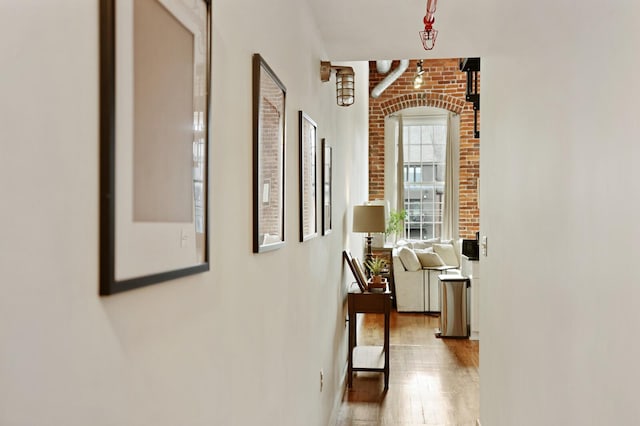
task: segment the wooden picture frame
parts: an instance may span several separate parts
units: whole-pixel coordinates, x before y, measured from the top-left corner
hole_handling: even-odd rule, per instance
[[[100,0],[100,295],[108,295],[209,270],[208,233],[208,141],[210,69],[211,4],[209,0],[138,0],[134,2],[119,0]]]
[[[322,150],[322,195],[321,199],[322,211],[322,235],[328,235],[332,230],[332,147],[327,143],[324,137],[321,142]]]
[[[266,62],[257,52],[252,59],[253,73],[253,253],[259,253],[277,249],[282,247],[285,243],[284,224],[285,212],[284,208],[285,174],[285,126],[286,112],[285,108],[286,94],[286,88]]]
[[[300,229],[300,242],[306,241],[317,236],[318,232],[317,227],[318,222],[317,217],[317,125],[304,111],[299,111],[299,157],[300,163],[299,167]]]
[[[352,256],[350,252],[345,250],[343,253],[343,258],[347,263],[352,273],[361,292],[366,292],[367,286],[367,281],[359,267],[358,263],[356,263],[357,259]]]

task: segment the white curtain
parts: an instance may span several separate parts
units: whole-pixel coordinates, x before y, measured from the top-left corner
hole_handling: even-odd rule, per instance
[[[459,115],[449,112],[447,120],[447,137],[446,154],[445,177],[444,212],[442,231],[442,239],[452,239],[457,240],[459,237],[459,137]]]
[[[398,190],[399,178],[401,183],[402,176],[399,176],[397,172],[398,162],[398,146],[400,133],[402,130],[400,122],[401,119],[399,115],[390,115],[385,118],[385,151],[384,178],[385,184],[384,191],[385,195],[384,199],[388,202],[390,209],[396,211],[398,210],[399,200]],[[400,198],[400,205],[402,205],[402,198]],[[402,155],[402,150],[399,154]]]
[[[443,220],[441,235],[441,239],[459,239],[459,135],[460,119],[458,114],[447,112],[447,141],[446,145],[445,186]],[[385,152],[385,187],[386,199],[390,201],[391,209],[398,211],[404,210],[404,144],[403,135],[404,122],[403,113],[395,116],[389,116],[385,122],[385,144],[394,144],[394,149]],[[412,123],[421,117],[431,117],[440,115],[436,112],[431,114],[413,115],[407,116],[407,122]]]
[[[397,184],[396,195],[396,203],[395,210],[399,212],[405,209],[404,204],[404,168],[403,133],[403,118],[401,114],[398,119],[397,146],[396,180]]]

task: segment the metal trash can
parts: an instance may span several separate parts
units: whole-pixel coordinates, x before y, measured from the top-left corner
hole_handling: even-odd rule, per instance
[[[439,337],[456,337],[469,338],[469,310],[468,293],[467,289],[470,284],[470,280],[466,277],[459,275],[453,275],[441,274],[439,278],[441,290],[441,303],[440,330],[435,334]]]

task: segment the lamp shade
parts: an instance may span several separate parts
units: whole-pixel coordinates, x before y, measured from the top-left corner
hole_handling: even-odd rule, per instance
[[[359,206],[354,206],[353,217],[353,232],[374,233],[380,233],[384,232],[386,227],[385,212],[385,207],[382,205],[361,205]]]

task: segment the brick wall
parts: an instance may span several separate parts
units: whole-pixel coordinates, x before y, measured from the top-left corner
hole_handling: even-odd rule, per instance
[[[466,73],[459,72],[459,59],[439,59],[437,60],[423,60],[424,82],[420,89],[413,89],[413,80],[416,68],[416,60],[412,60],[407,71],[377,98],[369,98],[369,200],[384,198],[384,120],[387,115],[408,108],[422,106],[430,106],[446,109],[460,114],[460,149],[459,192],[460,201],[459,220],[459,228],[460,238],[475,238],[475,234],[479,229],[479,217],[477,183],[479,176],[479,139],[474,138],[473,125],[473,112],[472,103],[465,101],[466,81]],[[386,76],[377,73],[375,61],[369,63],[370,91]],[[397,67],[398,61],[393,61],[392,70]],[[478,112],[478,123],[481,118]]]

